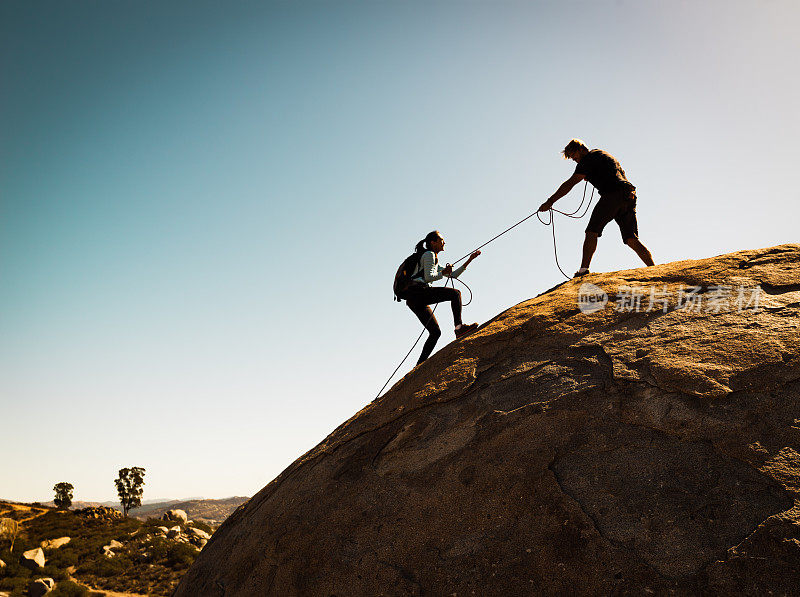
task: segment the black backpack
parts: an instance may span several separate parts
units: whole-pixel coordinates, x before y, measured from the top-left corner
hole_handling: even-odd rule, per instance
[[[394,300],[399,302],[407,297],[407,293],[410,287],[414,282],[412,275],[419,264],[422,254],[415,252],[404,260],[398,269],[394,279],[393,289],[394,293]]]

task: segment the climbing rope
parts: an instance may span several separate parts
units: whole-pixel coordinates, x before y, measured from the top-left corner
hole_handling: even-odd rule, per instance
[[[585,216],[591,206],[593,199],[595,189],[593,187],[588,204],[581,215],[576,215],[581,209],[586,199],[586,191],[588,184],[588,180],[584,187],[583,195],[580,205],[572,212],[565,212],[551,208],[549,212],[550,219],[547,222],[543,220],[538,211],[536,212],[537,218],[543,224],[547,226],[552,226],[552,231],[555,261],[558,269],[567,279],[572,279],[561,267],[558,258],[555,225],[554,211],[572,219],[580,219]]]
[[[412,346],[389,377],[383,386],[379,391],[375,399],[377,399],[397,372],[414,349],[424,334],[427,330],[427,326],[434,317],[435,311],[440,303],[435,303],[432,310],[429,318],[424,325],[422,330]],[[446,288],[447,286],[454,278],[449,277],[444,286]],[[472,294],[470,290],[470,303],[472,299]]]
[[[459,259],[451,264],[454,266],[468,257],[473,253],[488,245],[534,216],[538,218],[541,223],[547,226],[552,226],[554,253],[556,264],[561,273],[569,280],[571,276],[567,275],[561,267],[558,260],[554,212],[558,213],[573,219],[583,218],[588,212],[594,197],[594,186],[586,208],[581,215],[576,215],[582,208],[586,200],[587,181],[584,187],[582,200],[578,207],[572,212],[567,213],[553,208],[549,209],[549,221],[542,220],[538,210],[525,217]],[[423,327],[422,331],[410,349],[387,380],[376,396],[377,399],[414,349],[427,330],[427,325],[434,316],[435,311],[440,303],[436,303],[433,308],[429,319]],[[469,301],[461,306],[468,306],[472,301],[473,295],[469,286],[456,278],[449,277],[445,284],[444,288],[453,280],[457,280],[469,290],[470,296]]]

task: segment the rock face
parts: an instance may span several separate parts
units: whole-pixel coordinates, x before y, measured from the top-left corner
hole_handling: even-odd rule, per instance
[[[647,594],[796,594],[800,543],[800,244],[606,274],[590,274],[507,310],[462,341],[451,343],[340,427],[242,506],[217,530],[181,582],[175,595],[414,595]]]

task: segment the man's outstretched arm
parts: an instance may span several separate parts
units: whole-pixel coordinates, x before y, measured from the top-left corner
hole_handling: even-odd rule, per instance
[[[559,199],[566,195],[573,187],[585,178],[585,175],[576,173],[563,183],[562,183],[555,193],[544,203],[540,207],[538,211],[547,211],[551,209],[553,204]]]

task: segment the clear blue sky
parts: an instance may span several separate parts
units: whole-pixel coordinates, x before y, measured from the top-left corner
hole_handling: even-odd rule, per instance
[[[446,258],[455,259],[537,208],[575,168],[558,153],[573,136],[615,154],[638,189],[640,236],[659,263],[798,241],[799,40],[800,4],[794,0],[710,1],[394,2],[4,1],[0,5],[0,408],[3,423],[0,498],[50,500],[55,482],[72,482],[76,499],[113,500],[117,469],[134,465],[147,468],[145,498],[251,495],[371,400],[418,334],[419,324],[405,306],[392,302],[390,284],[397,265],[427,232],[438,228],[447,240]],[[549,231],[533,219],[487,248],[464,276],[476,294],[464,317],[479,323],[559,282]],[[592,270],[607,271],[639,265],[612,225],[601,239]],[[558,220],[559,253],[566,271],[576,269],[585,222]],[[442,312],[443,346],[453,338],[448,313]],[[568,207],[580,201],[577,189],[559,204]]]

